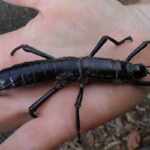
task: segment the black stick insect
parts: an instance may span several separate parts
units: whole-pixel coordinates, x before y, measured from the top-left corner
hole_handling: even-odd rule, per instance
[[[29,112],[32,117],[37,117],[36,113],[37,109],[53,95],[66,86],[74,82],[79,82],[80,86],[78,95],[76,99],[75,108],[76,125],[77,135],[80,142],[80,109],[83,98],[84,90],[88,80],[93,81],[113,82],[118,83],[117,81],[124,83],[136,85],[141,86],[150,86],[150,81],[144,81],[141,79],[150,74],[148,70],[149,66],[146,66],[142,64],[134,64],[130,63],[133,57],[135,56],[147,46],[150,44],[150,41],[145,41],[138,47],[129,54],[125,61],[94,57],[95,55],[107,41],[110,41],[117,46],[122,44],[128,40],[132,42],[132,37],[127,37],[120,41],[115,40],[109,36],[103,36],[98,42],[95,47],[88,56],[79,58],[75,57],[70,57],[56,58],[34,48],[30,46],[26,45],[21,45],[14,49],[11,53],[12,57],[19,49],[23,49],[25,52],[29,52],[42,57],[47,60],[38,60],[15,65],[11,67],[4,69],[0,71],[0,90],[22,86],[49,80],[54,80],[56,81],[53,87],[51,88],[42,96],[34,103],[29,107]]]

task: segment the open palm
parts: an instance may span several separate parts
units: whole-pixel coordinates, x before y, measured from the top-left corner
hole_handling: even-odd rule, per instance
[[[0,38],[0,47],[1,51],[0,58],[0,67],[3,68],[10,66],[13,64],[40,59],[40,57],[21,51],[17,53],[14,57],[10,57],[10,53],[12,49],[21,44],[28,44],[44,51],[56,57],[65,56],[86,56],[94,46],[99,38],[103,35],[110,35],[117,39],[121,39],[129,35],[134,36],[134,43],[126,43],[119,47],[117,47],[109,43],[105,48],[98,53],[98,56],[124,60],[130,52],[144,40],[150,39],[149,32],[149,22],[147,18],[149,14],[146,13],[150,7],[148,1],[144,0],[141,4],[128,7],[125,7],[116,1],[112,0],[107,1],[103,0],[99,1],[93,0],[82,1],[78,0],[74,1],[66,0],[58,1],[60,0],[28,0],[24,1],[14,0],[6,0],[9,2],[20,5],[32,7],[39,10],[39,14],[24,27],[14,32],[2,35]],[[20,127],[9,139],[0,146],[0,149],[36,149],[41,150],[52,149],[58,145],[75,136],[76,136],[74,110],[74,105],[78,90],[79,85],[75,84],[66,88],[58,93],[54,96],[38,110],[39,114],[39,118],[33,120],[28,114],[28,107],[42,95],[52,85],[51,81],[50,83],[39,84],[33,87],[27,87],[6,91],[7,95],[1,96],[0,105],[0,130],[5,130]],[[146,92],[142,88],[125,85],[107,85],[93,84],[86,87],[81,112],[81,127],[83,131],[93,128],[109,120],[126,111],[142,100]],[[149,53],[147,48],[145,51],[136,57],[134,62],[142,62],[146,64],[150,64]]]

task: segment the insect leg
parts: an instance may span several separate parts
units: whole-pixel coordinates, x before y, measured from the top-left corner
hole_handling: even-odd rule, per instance
[[[142,44],[135,49],[134,48],[133,52],[130,53],[126,59],[127,63],[128,62],[139,53],[150,44],[150,41],[144,41]]]
[[[75,112],[76,118],[76,127],[78,139],[78,142],[81,143],[81,137],[80,128],[81,130],[80,123],[80,109],[83,98],[84,88],[84,86],[81,82],[80,87],[80,89],[77,97],[75,105],[76,113]]]
[[[76,128],[77,132],[78,142],[81,143],[81,134],[80,129],[81,131],[80,120],[80,112],[81,104],[83,99],[83,95],[84,91],[85,83],[87,81],[85,77],[84,79],[84,76],[82,62],[80,59],[78,68],[79,72],[79,76],[80,88],[76,101],[75,106],[75,112],[76,124]]]
[[[32,117],[36,118],[37,117],[36,113],[35,113],[38,108],[45,102],[47,101],[49,97],[50,97],[63,88],[69,83],[66,79],[60,81],[59,82],[58,80],[52,88],[51,88],[42,96],[34,103],[29,107],[29,113]]]
[[[56,59],[54,57],[41,51],[34,48],[28,45],[21,45],[17,47],[13,50],[12,49],[11,56],[13,56],[18,50],[22,49],[26,52],[29,52],[39,56],[43,57],[47,59]]]
[[[113,43],[118,46],[122,44],[128,40],[130,41],[134,41],[133,40],[131,36],[129,36],[120,41],[118,41],[109,36],[103,36],[98,42],[94,48],[91,52],[89,56],[92,57],[97,53],[100,49],[108,40],[112,42]]]

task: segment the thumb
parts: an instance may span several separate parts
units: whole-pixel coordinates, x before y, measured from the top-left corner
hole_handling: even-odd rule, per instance
[[[40,0],[3,0],[6,2],[17,5],[28,7],[37,8],[38,6],[38,4]]]

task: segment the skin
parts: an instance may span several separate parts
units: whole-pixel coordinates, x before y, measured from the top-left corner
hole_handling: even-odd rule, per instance
[[[17,53],[13,58],[9,54],[12,49],[21,44],[28,44],[44,51],[56,57],[65,56],[84,56],[88,55],[98,39],[103,35],[109,34],[117,39],[121,39],[129,35],[132,35],[134,39],[134,43],[128,42],[121,46],[117,47],[108,42],[104,49],[99,52],[97,56],[124,60],[131,51],[139,45],[142,41],[150,39],[149,20],[146,18],[150,17],[148,11],[150,6],[148,0],[143,0],[137,5],[127,7],[123,6],[118,2],[113,0],[108,1],[104,0],[99,1],[95,0],[90,0],[84,1],[78,0],[74,1],[66,0],[21,0],[7,0],[8,2],[19,5],[31,7],[39,10],[39,15],[35,18],[24,27],[16,31],[6,34],[0,36],[0,47],[1,51],[0,58],[0,68],[4,68],[21,62],[41,59],[40,57],[21,51]],[[79,84],[74,84],[67,87],[56,94],[38,110],[39,118],[35,119],[30,118],[27,112],[27,108],[45,92],[53,83],[46,83],[31,87],[15,89],[4,92],[4,96],[1,97],[0,102],[0,131],[10,130],[19,127],[14,134],[10,137],[0,146],[0,150],[14,150],[18,149],[25,150],[48,150],[53,149],[64,142],[73,138],[76,134],[75,126],[74,107],[75,100],[79,89]],[[147,92],[145,88],[127,85],[95,84],[91,84],[86,87],[81,112],[81,127],[83,132],[96,127],[104,123],[129,110],[137,104],[143,101],[143,99]],[[132,61],[135,63],[141,62],[145,64],[150,64],[148,48],[147,48]]]

